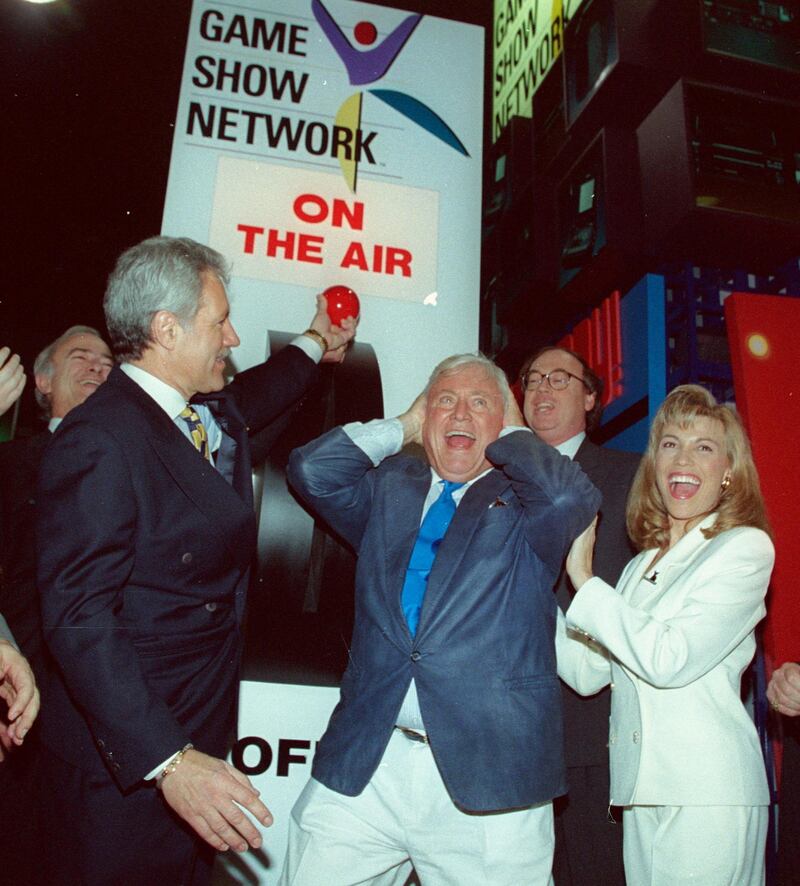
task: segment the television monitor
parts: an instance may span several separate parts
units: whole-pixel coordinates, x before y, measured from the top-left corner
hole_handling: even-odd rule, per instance
[[[711,54],[747,61],[800,74],[800,5],[797,0],[781,2],[770,0],[701,0],[702,12],[702,40],[704,49]]]

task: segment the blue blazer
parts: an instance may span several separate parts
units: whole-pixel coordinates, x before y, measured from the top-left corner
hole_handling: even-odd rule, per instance
[[[436,761],[452,800],[466,810],[485,811],[521,807],[546,801],[565,791],[561,703],[554,647],[556,603],[552,588],[570,541],[589,524],[600,503],[600,495],[576,465],[526,431],[512,432],[491,444],[485,453],[495,468],[468,488],[441,544],[430,576],[416,637],[410,636],[400,605],[404,577],[431,480],[430,468],[418,459],[400,456],[387,459],[377,468],[340,428],[293,452],[288,478],[308,504],[353,546],[358,555],[354,630],[349,665],[342,680],[341,697],[315,755],[312,775],[334,791],[353,796],[361,793],[379,764],[412,676]]]
[[[260,429],[295,401],[316,377],[316,366],[299,348],[287,347],[267,362],[240,374],[224,391],[204,396],[224,431],[216,469],[204,460],[155,401],[118,368],[113,370],[104,386],[68,415],[46,450],[40,474],[37,538],[38,575],[45,635],[60,672],[46,688],[42,716],[43,738],[50,749],[83,770],[112,776],[123,792],[188,742],[215,756],[223,756],[235,725],[241,622],[256,537],[247,431]]]

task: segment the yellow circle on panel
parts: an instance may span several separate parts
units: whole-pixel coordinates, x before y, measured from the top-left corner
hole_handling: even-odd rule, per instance
[[[762,333],[753,333],[747,337],[746,343],[748,351],[755,357],[763,359],[769,355],[770,348],[768,339]]]

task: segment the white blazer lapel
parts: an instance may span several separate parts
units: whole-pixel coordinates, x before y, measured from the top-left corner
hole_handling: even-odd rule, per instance
[[[681,573],[687,564],[695,555],[706,540],[701,530],[711,527],[716,520],[716,514],[712,514],[692,529],[676,544],[671,548],[653,565],[658,549],[653,549],[643,552],[641,562],[631,574],[621,591],[630,604],[642,608],[649,608],[657,598],[661,596],[670,585],[675,575]]]

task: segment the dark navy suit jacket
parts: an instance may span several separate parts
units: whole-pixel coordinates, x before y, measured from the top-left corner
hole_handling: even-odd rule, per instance
[[[570,541],[589,524],[600,503],[600,495],[576,465],[526,431],[513,432],[490,444],[485,453],[495,468],[471,486],[463,498],[440,546],[430,577],[416,637],[410,635],[399,604],[404,578],[431,480],[430,468],[418,459],[395,455],[376,467],[340,428],[293,452],[289,468],[290,480],[308,504],[351,544],[358,554],[355,621],[349,665],[342,680],[341,697],[315,755],[312,775],[333,790],[350,796],[361,793],[380,762],[411,679],[415,680],[422,714],[441,776],[454,802],[466,810],[499,810],[544,802],[565,791],[561,702],[554,647],[556,601],[552,589]]]
[[[83,404],[70,412],[46,451],[40,475],[38,521],[38,572],[45,636],[60,669],[59,679],[47,688],[47,704],[41,714],[43,739],[53,752],[87,772],[111,775],[122,792],[134,787],[150,771],[190,741],[203,752],[223,756],[235,725],[241,621],[256,538],[247,432],[261,428],[299,398],[316,375],[315,364],[297,348],[288,347],[265,363],[242,373],[222,392],[204,397],[225,431],[216,469],[199,454],[158,404],[119,369]]]
[[[625,512],[628,493],[641,458],[640,454],[600,447],[586,438],[575,455],[575,460],[603,496],[594,554],[593,572],[614,587],[623,569],[636,553],[627,535]],[[601,766],[608,770],[608,726],[610,710],[610,691],[608,687],[592,697],[582,697],[562,682],[565,724],[565,749],[567,766]],[[558,603],[565,613],[576,593],[563,569],[556,590]]]

